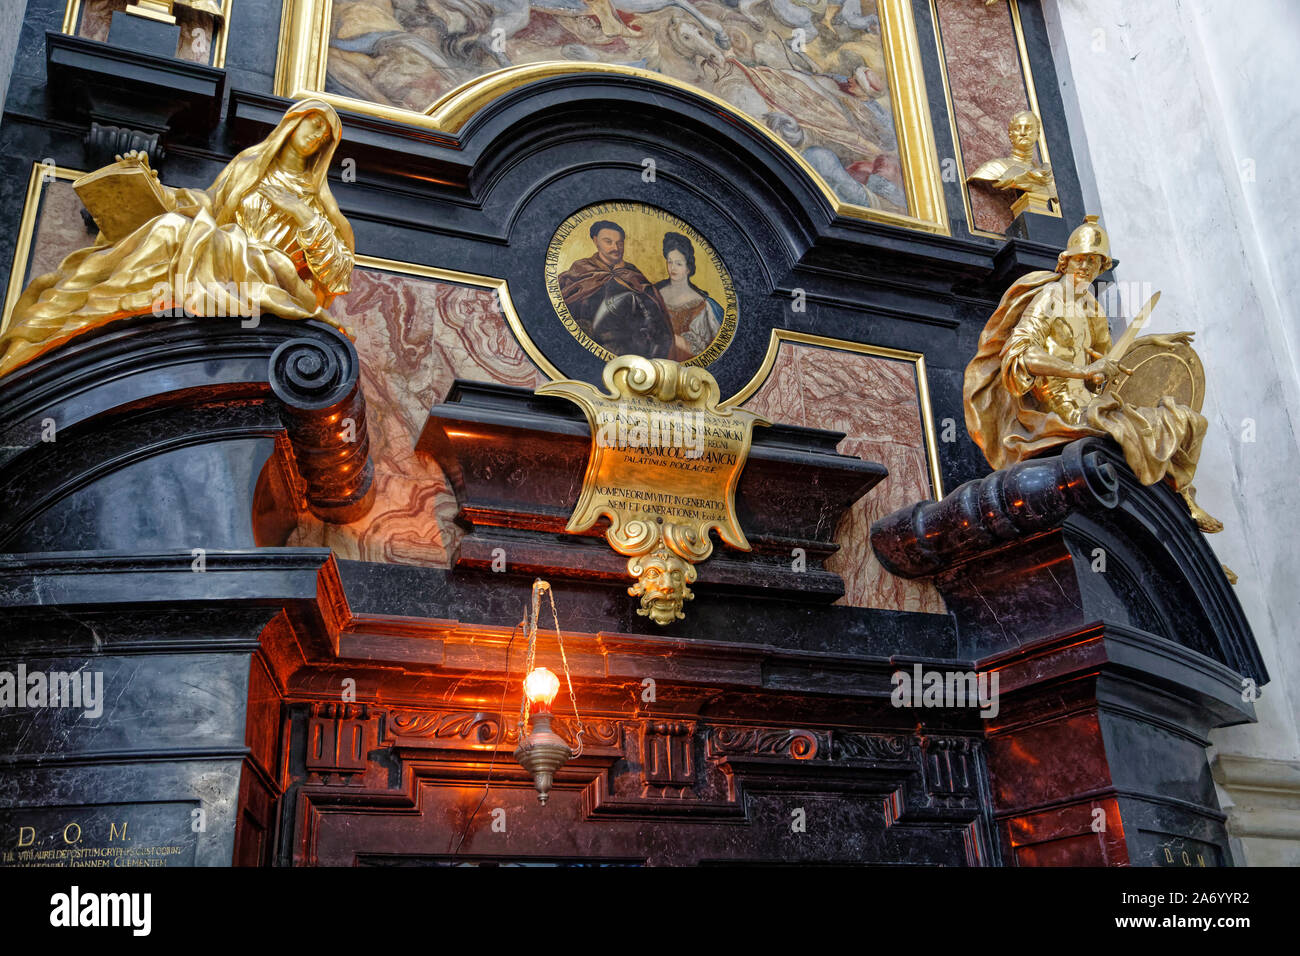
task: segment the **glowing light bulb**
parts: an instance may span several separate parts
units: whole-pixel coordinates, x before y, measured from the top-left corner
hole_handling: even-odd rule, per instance
[[[544,712],[549,712],[553,701],[559,689],[559,679],[552,671],[545,667],[537,667],[528,674],[524,682],[525,695],[535,711]]]

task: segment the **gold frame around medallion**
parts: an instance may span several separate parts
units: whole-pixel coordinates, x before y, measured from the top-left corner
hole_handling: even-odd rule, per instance
[[[233,0],[221,0],[222,14],[222,22],[208,65],[219,69],[224,68],[231,11]],[[82,0],[67,0],[61,32],[68,35],[76,35],[81,12]]]
[[[740,390],[720,404],[726,406],[743,404],[758,391],[770,375],[775,365],[781,343],[788,342],[833,350],[846,351],[913,363],[916,377],[918,403],[934,500],[940,500],[944,496],[930,401],[924,353],[891,348],[784,329],[772,329],[767,351],[758,371]]]
[[[946,57],[936,0],[929,0],[931,16],[937,48],[939,67],[952,137],[955,161],[961,176],[961,192],[968,229],[971,235],[1000,240],[1006,240],[1006,235],[976,228],[973,222],[973,212],[970,200],[970,185],[967,181],[951,87],[946,67]],[[1039,107],[1017,0],[1007,0],[1013,29],[1016,39],[1028,107],[1039,119],[1040,131],[1037,145],[1044,164],[1050,166],[1051,161],[1048,149],[1045,129]],[[1055,210],[1044,214],[1058,218],[1062,217],[1059,198]]]
[[[815,184],[835,214],[943,235],[951,234],[923,74],[915,23],[907,0],[878,0],[882,37],[909,214],[892,213],[842,201],[795,149],[765,126],[716,97],[690,85],[653,71],[610,64],[551,61],[515,66],[487,73],[447,93],[422,113],[324,92],[332,0],[284,0],[274,87],[275,94],[292,99],[319,97],[337,108],[437,132],[456,134],[486,103],[529,83],[555,76],[598,72],[635,76],[693,93],[758,132],[782,150]]]
[[[8,325],[12,311],[27,282],[27,275],[46,178],[46,173],[52,168],[38,162],[34,162],[16,236],[13,261],[5,298],[3,313],[0,317],[0,333],[4,332]],[[85,174],[81,171],[55,166],[53,170],[53,179],[72,181]]]

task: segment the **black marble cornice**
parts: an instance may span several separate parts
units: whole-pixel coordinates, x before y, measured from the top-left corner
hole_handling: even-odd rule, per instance
[[[223,70],[174,57],[158,56],[52,30],[45,35],[47,74],[52,90],[79,109],[94,115],[109,111],[126,122],[154,128],[182,127],[205,133],[217,122],[224,98],[226,74]]]
[[[351,616],[331,550],[306,548],[261,548],[241,551],[206,550],[147,553],[62,552],[0,554],[0,638],[7,653],[18,646],[32,647],[45,634],[71,635],[105,645],[105,639],[93,637],[101,628],[112,637],[106,642],[118,650],[152,650],[255,649],[263,626],[276,614],[287,613],[300,634],[316,637],[325,646]],[[167,622],[167,630],[160,630],[158,620]]]
[[[1199,653],[1262,685],[1269,679],[1252,632],[1234,592],[1210,546],[1189,515],[1183,500],[1165,484],[1141,485],[1111,440],[1090,438],[1067,445],[1059,454],[1030,459],[958,487],[940,502],[921,502],[882,518],[872,527],[872,546],[885,568],[903,577],[932,577],[955,615],[964,653],[979,657],[1041,640],[1062,630],[1098,619],[1151,633]]]
[[[116,322],[74,339],[0,379],[0,485],[12,505],[0,517],[0,547],[15,548],[29,522],[82,488],[136,462],[195,446],[223,447],[238,439],[287,437],[293,465],[302,484],[300,505],[326,520],[353,520],[366,512],[373,498],[373,475],[356,352],[350,341],[328,325],[263,317],[249,328],[238,318],[146,316]],[[228,502],[249,495],[250,489],[206,488],[196,472],[191,488]],[[78,542],[45,539],[51,550],[64,550]],[[353,421],[352,442],[339,426],[346,418]],[[38,550],[29,542],[16,550]],[[248,467],[232,458],[231,467]],[[251,522],[251,501],[244,519]]]
[[[592,445],[586,417],[569,401],[519,388],[456,380],[445,401],[431,411],[416,448],[436,458],[458,496],[458,519],[468,530],[453,561],[458,568],[490,569],[496,549],[504,549],[521,569],[571,577],[626,581],[626,561],[592,534],[564,535],[565,526],[578,500]],[[842,580],[822,565],[839,547],[833,538],[844,512],[888,474],[884,466],[836,452],[842,433],[776,425],[755,427],[751,447],[735,493],[737,516],[754,551],[740,554],[720,545],[698,568],[700,584],[759,595],[800,595],[810,600],[833,601],[844,593]],[[790,562],[794,548],[805,550],[807,570],[791,573]]]
[[[1101,443],[1090,439],[1067,445],[1060,455],[1024,461],[962,485],[938,502],[922,502],[891,514],[872,524],[871,544],[882,565],[893,574],[911,578],[931,575],[1010,543],[1056,529],[1077,509],[1114,508],[1119,500],[1119,484],[1113,468],[1105,459]]]
[[[1003,651],[978,660],[978,670],[999,672],[999,691],[1017,717],[1005,718],[993,727],[999,733],[1015,728],[1017,720],[1033,723],[1034,716],[1016,708],[1018,699],[1037,695],[1042,684],[1084,678],[1096,681],[1095,700],[1104,709],[1156,723],[1202,747],[1210,746],[1206,735],[1211,729],[1256,721],[1254,703],[1243,697],[1240,673],[1219,661],[1148,631],[1112,622],[1095,621],[1080,629],[1068,631],[1025,648]],[[1179,712],[1176,720],[1168,698],[1175,697],[1195,705]]]
[[[656,639],[738,644],[769,644],[794,653],[886,658],[898,655],[927,660],[958,658],[957,637],[951,616],[819,604],[714,591],[700,586],[686,618],[656,632]],[[396,621],[408,634],[418,633],[420,620],[442,627],[464,620],[495,628],[513,628],[529,601],[533,576],[515,572],[480,574],[340,559],[338,568],[352,613],[359,619]],[[568,632],[637,634],[645,632],[646,620],[635,615],[636,601],[625,597],[626,587],[588,580],[552,581],[562,627]],[[741,629],[736,621],[749,622]]]
[[[1115,549],[1126,568],[1131,568],[1132,586],[1150,590],[1163,633],[1177,641],[1191,643],[1197,650],[1224,663],[1262,687],[1270,678],[1244,611],[1207,536],[1198,530],[1180,496],[1165,482],[1144,486],[1124,462],[1118,446],[1108,440],[1103,447],[1119,483],[1120,505],[1111,512],[1073,515],[1065,524],[1066,534],[1080,553],[1092,554],[1088,546]]]

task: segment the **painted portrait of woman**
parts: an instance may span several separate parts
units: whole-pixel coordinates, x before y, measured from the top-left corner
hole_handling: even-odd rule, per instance
[[[348,291],[354,260],[354,235],[328,188],[327,172],[342,131],[336,111],[323,100],[307,99],[293,105],[265,140],[239,153],[206,190],[160,186],[167,209],[113,242],[104,238],[67,256],[56,271],[34,279],[16,303],[10,325],[0,337],[0,374],[7,373],[75,336],[121,318],[183,309],[217,316],[272,315],[289,319],[317,319],[337,325],[326,310],[333,298]]]
[[[677,361],[685,361],[703,352],[717,335],[723,320],[724,310],[717,301],[691,281],[696,271],[695,251],[692,242],[683,234],[671,231],[664,234],[662,248],[668,278],[655,284],[667,309],[674,337],[674,345],[669,357]]]

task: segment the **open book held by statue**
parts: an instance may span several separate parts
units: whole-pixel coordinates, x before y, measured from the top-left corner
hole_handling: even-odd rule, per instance
[[[207,190],[169,187],[160,183],[145,158],[133,153],[73,184],[102,231],[94,245],[70,253],[55,271],[32,280],[20,298],[0,339],[0,375],[9,373],[79,335],[129,316],[188,313],[206,317],[271,315],[287,319],[317,319],[341,328],[327,311],[331,300],[349,290],[354,258],[354,234],[330,192],[326,173],[342,132],[336,111],[324,101],[309,99],[293,104],[266,139],[238,154]]]

